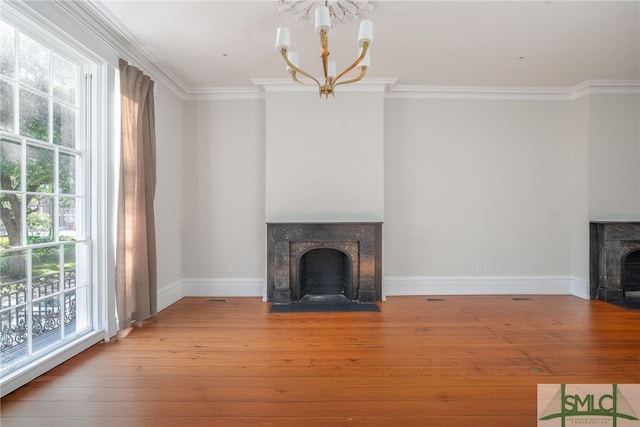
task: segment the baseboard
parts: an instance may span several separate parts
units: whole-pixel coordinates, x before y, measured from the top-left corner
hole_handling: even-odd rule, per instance
[[[261,297],[266,302],[266,278],[213,278],[211,279],[187,279],[164,286],[158,290],[158,311],[161,311],[184,297],[192,296],[213,297]]]
[[[183,282],[179,281],[162,287],[158,289],[158,299],[157,303],[158,307],[158,312],[166,308],[179,300],[184,297],[184,289]]]
[[[580,278],[576,277],[571,277],[571,295],[573,295],[585,299],[590,299],[590,292],[589,283],[587,279]]]
[[[195,296],[236,297],[263,297],[266,281],[264,278],[216,278],[212,279],[186,279],[182,282],[183,292],[183,296]]]
[[[588,280],[566,276],[394,276],[384,278],[382,293],[383,301],[387,296],[430,295],[482,295],[505,294],[549,294],[574,295],[589,300]],[[214,278],[212,279],[186,279],[166,286],[158,290],[158,309],[162,310],[184,297],[189,296],[218,297],[261,297],[266,303],[266,278]]]
[[[572,278],[563,276],[460,276],[445,277],[439,276],[398,276],[396,277],[385,277],[383,287],[385,296],[415,295],[466,295],[519,294],[572,294]]]

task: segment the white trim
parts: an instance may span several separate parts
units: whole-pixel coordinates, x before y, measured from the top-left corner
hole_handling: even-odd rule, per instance
[[[640,94],[640,81],[632,80],[588,80],[573,87],[504,87],[395,85],[396,78],[381,78],[377,79],[366,79],[360,82],[337,88],[340,92],[385,92],[385,98],[394,99],[450,99],[505,100],[543,100],[572,101],[588,95],[597,94],[629,94],[636,95]],[[186,89],[185,100],[221,100],[244,99],[264,99],[264,93],[279,92],[302,92],[317,93],[317,88],[312,86],[301,86],[288,79],[251,79],[256,88],[242,87],[207,87],[191,89]]]
[[[559,276],[453,276],[448,277],[438,276],[397,276],[395,277],[385,277],[383,287],[385,296],[414,295],[482,295],[505,294],[572,294],[571,277]]]
[[[90,160],[89,174],[92,185],[90,192],[91,196],[90,208],[87,218],[91,221],[92,239],[92,257],[94,289],[94,325],[103,329],[104,339],[107,343],[115,333],[117,323],[111,323],[115,317],[114,298],[110,297],[109,290],[110,276],[115,261],[110,255],[110,250],[114,243],[110,236],[110,225],[108,220],[110,203],[109,182],[112,177],[109,168],[110,157],[108,152],[109,142],[108,130],[110,101],[109,90],[109,75],[108,64],[103,62],[94,70],[95,76],[91,81],[93,94],[91,101],[93,105],[88,106],[92,115],[90,119],[91,133],[87,142],[90,146],[87,150]]]
[[[157,296],[157,302],[158,312],[166,308],[184,297],[184,289],[182,281],[178,281],[162,287],[158,289]]]
[[[51,6],[71,20],[74,24],[84,32],[88,34],[116,55],[141,69],[155,81],[161,82],[182,99],[186,98],[187,89],[185,84],[176,76],[164,69],[156,66],[157,61],[135,38],[127,28],[99,1],[92,0],[82,2],[72,1],[51,2]]]
[[[199,88],[190,90],[184,99],[187,100],[227,100],[264,99],[264,92],[256,88],[232,87],[221,87],[219,88]]]
[[[387,94],[385,98],[418,99],[462,99],[517,100],[575,100],[583,96],[594,94],[640,94],[640,81],[634,80],[588,80],[573,87],[492,87],[470,86],[417,86],[401,85],[393,86]]]
[[[13,391],[68,360],[85,350],[103,340],[103,331],[97,330],[67,345],[57,349],[49,354],[40,358],[32,363],[21,368],[2,378],[0,385],[0,397],[7,395]]]
[[[87,47],[77,40],[66,33],[59,27],[46,18],[39,14],[34,12],[30,6],[22,2],[3,2],[1,12],[3,21],[7,22],[17,27],[22,31],[42,44],[60,54],[69,55],[76,61],[80,62],[101,64],[105,61]]]
[[[571,283],[570,285],[571,289],[570,294],[584,299],[590,299],[590,289],[588,280],[586,279],[575,277],[570,277]]]
[[[218,297],[222,296],[231,297],[262,297],[266,279],[262,278],[213,278],[211,279],[184,279],[182,282],[183,296],[214,296]]]
[[[384,278],[382,293],[383,302],[387,296],[434,295],[489,295],[512,294],[550,294],[573,295],[587,299],[589,298],[588,281],[580,278],[567,276],[395,276]],[[164,309],[183,297],[192,296],[233,297],[261,297],[266,303],[266,278],[212,278],[208,279],[188,279],[168,285],[158,291],[159,310]]]
[[[290,79],[282,79],[250,79],[254,84],[262,89],[266,92],[309,92],[318,93],[318,86],[309,86],[297,84]],[[368,78],[358,82],[344,86],[340,86],[335,89],[336,92],[385,92],[398,80],[395,78]]]
[[[115,288],[116,264],[117,199],[120,151],[120,111],[119,74],[116,68],[110,65],[105,65],[108,69],[106,87],[104,91],[106,111],[102,111],[104,127],[100,131],[102,135],[98,144],[105,144],[104,151],[106,158],[100,160],[104,163],[104,184],[105,198],[101,201],[105,204],[99,207],[104,215],[100,220],[106,222],[102,225],[106,233],[101,238],[107,239],[103,260],[106,280],[104,287],[105,318],[107,322],[105,336],[110,338],[117,334],[118,326],[116,311],[116,292]]]
[[[573,99],[572,88],[554,87],[541,87],[537,88],[521,87],[493,87],[459,86],[418,86],[401,85],[394,86],[386,96],[388,98],[415,99],[476,99],[515,100],[569,100]]]
[[[587,80],[573,88],[573,99],[577,99],[583,96],[594,94],[627,94],[640,95],[640,81],[636,80]]]
[[[267,283],[265,278],[213,278],[209,279],[187,279],[170,284],[158,289],[158,311],[163,310],[184,297],[193,296],[218,297],[261,297],[263,302],[267,302]]]

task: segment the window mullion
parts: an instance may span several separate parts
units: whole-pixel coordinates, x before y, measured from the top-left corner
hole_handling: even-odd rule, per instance
[[[32,262],[32,248],[27,248],[26,254],[27,290],[26,300],[27,332],[27,355],[30,356],[33,354],[33,306],[32,302],[33,298],[33,285]]]
[[[59,164],[60,152],[59,147],[55,146],[54,149],[54,180],[53,197],[52,222],[54,241],[59,241],[59,217],[60,195],[60,188],[59,184],[60,168]]]
[[[15,134],[19,134],[20,116],[19,118],[20,108],[20,99],[19,94],[20,96],[19,84],[17,80],[13,80],[13,89],[14,103],[13,108],[14,112],[13,123],[13,131]]]
[[[20,221],[21,231],[21,246],[27,246],[27,224],[26,220],[27,210],[27,172],[26,174],[27,166],[27,143],[25,138],[21,138],[21,174],[20,191],[22,196],[20,201],[21,209]]]
[[[85,142],[82,147],[81,164],[82,164],[81,173],[77,175],[80,182],[76,187],[76,201],[82,200],[80,209],[82,213],[82,223],[78,224],[82,234],[83,239],[89,238],[89,219],[91,215],[89,199],[87,196],[91,194],[91,180],[92,172],[89,152],[91,145],[87,142],[91,141],[93,129],[93,112],[92,108],[93,104],[93,75],[88,72],[85,75],[85,84],[83,97],[84,103],[83,107],[85,114],[83,123],[83,127]]]
[[[19,91],[18,72],[20,65],[21,56],[19,50],[19,31],[16,29],[14,29],[14,51],[15,57],[13,73],[12,78],[14,97],[14,103],[13,107],[14,113],[13,122],[13,130],[15,134],[19,134],[19,116],[20,106]]]
[[[64,244],[60,243],[58,247],[60,256],[59,271],[60,290],[59,301],[59,310],[61,333],[61,338],[64,339],[66,335],[66,331],[65,314],[66,313],[65,300],[66,293],[64,272],[65,268],[65,257]]]

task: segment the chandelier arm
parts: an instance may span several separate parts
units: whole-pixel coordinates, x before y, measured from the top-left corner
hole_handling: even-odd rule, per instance
[[[365,41],[363,44],[361,53],[354,63],[337,76],[334,80],[334,86],[347,83],[354,82],[360,80],[365,76],[362,72],[360,77],[354,80],[350,80],[342,83],[338,83],[339,79],[359,65],[365,57],[368,51],[369,46],[369,42]],[[367,69],[363,67],[365,70]]]
[[[334,84],[334,87],[337,86],[344,84],[354,83],[359,81],[363,79],[365,76],[367,67],[363,66],[361,72],[361,73],[358,77],[348,80],[339,82]]]
[[[292,70],[291,76],[294,81],[295,82],[301,85],[308,86],[318,86],[318,82],[311,82],[300,80],[298,79],[296,71]]]
[[[328,57],[330,53],[328,47],[328,38],[327,34],[325,30],[321,30],[320,33],[321,50],[321,54],[325,83],[329,81],[328,70]]]
[[[292,76],[293,80],[299,83],[304,84],[308,84],[297,79],[294,73],[299,73],[309,78],[314,81],[318,88],[321,88],[321,84],[316,78],[302,70],[289,61],[287,54],[287,49],[283,47],[280,51],[284,61],[294,72]],[[313,84],[308,83],[312,86]]]

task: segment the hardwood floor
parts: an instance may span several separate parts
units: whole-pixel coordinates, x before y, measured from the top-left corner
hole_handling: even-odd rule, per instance
[[[588,301],[572,296],[505,296],[389,297],[378,313],[268,313],[268,305],[255,298],[184,298],[123,338],[95,346],[1,400],[1,426],[281,426],[285,427],[384,426],[535,426],[537,422],[537,384],[640,383],[640,313],[597,301]]]

